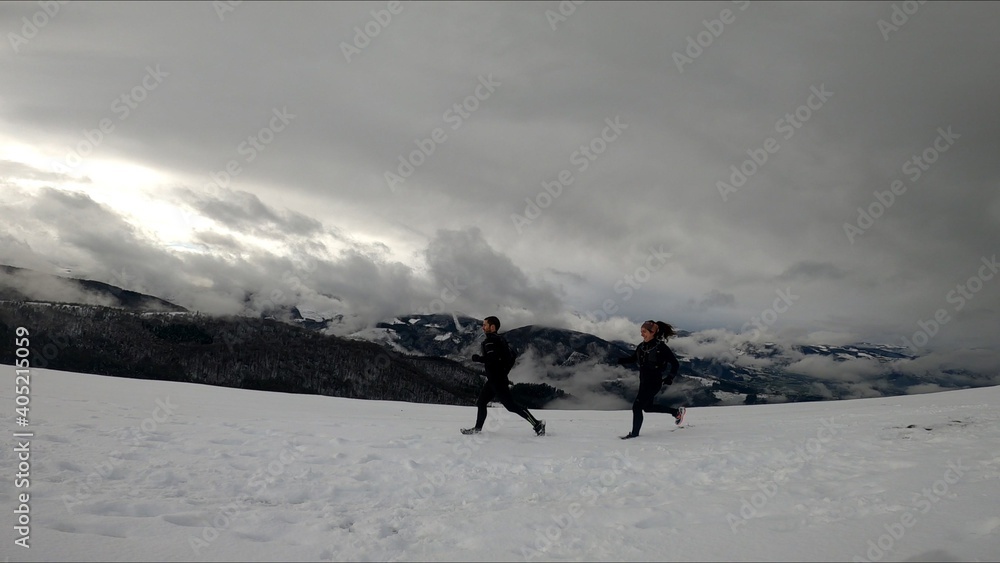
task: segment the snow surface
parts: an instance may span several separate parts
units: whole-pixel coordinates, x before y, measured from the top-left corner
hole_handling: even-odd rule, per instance
[[[649,560],[706,561],[997,560],[1000,549],[1000,386],[889,398],[689,409],[686,427],[676,428],[670,415],[648,414],[639,439],[618,440],[630,427],[630,411],[536,411],[548,424],[548,436],[536,437],[524,420],[493,407],[483,434],[468,437],[457,432],[474,421],[475,407],[355,400],[99,376],[32,369],[29,428],[15,426],[13,384],[0,389],[8,423],[8,447],[0,448],[0,499],[12,522],[20,494],[29,493],[29,550],[14,544],[19,533],[5,525],[0,558],[17,561],[355,561],[408,560],[437,561]],[[17,431],[30,431],[30,487],[15,488]]]

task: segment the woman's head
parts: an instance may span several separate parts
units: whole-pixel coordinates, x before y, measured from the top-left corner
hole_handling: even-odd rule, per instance
[[[647,342],[651,340],[656,337],[659,328],[657,324],[653,321],[646,321],[641,325],[640,332],[643,338],[643,340]]]
[[[655,338],[667,339],[676,334],[671,324],[649,320],[641,324],[641,331],[644,341],[649,341]]]

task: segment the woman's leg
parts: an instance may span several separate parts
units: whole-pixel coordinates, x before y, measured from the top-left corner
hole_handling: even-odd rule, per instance
[[[633,426],[631,434],[637,436],[641,428],[643,421],[643,410],[649,412],[654,398],[661,388],[662,384],[658,377],[655,382],[651,379],[640,379],[640,386],[638,394],[633,404]]]

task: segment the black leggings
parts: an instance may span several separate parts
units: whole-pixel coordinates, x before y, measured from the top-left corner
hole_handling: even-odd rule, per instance
[[[534,426],[539,422],[537,421],[526,408],[515,402],[509,387],[506,381],[494,381],[491,379],[484,384],[476,404],[478,410],[475,428],[482,429],[487,415],[487,407],[489,403],[495,399],[499,400],[507,410],[522,417]]]
[[[676,416],[679,411],[677,408],[654,405],[653,401],[657,393],[661,390],[662,384],[661,376],[657,374],[656,376],[640,377],[640,385],[638,394],[633,403],[632,409],[633,413],[633,422],[632,435],[638,435],[643,422],[643,411],[648,412],[668,413]]]

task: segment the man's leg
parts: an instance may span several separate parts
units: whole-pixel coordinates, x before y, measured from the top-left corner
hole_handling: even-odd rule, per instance
[[[532,424],[533,427],[537,426],[539,421],[524,407],[515,401],[509,388],[505,385],[497,385],[504,388],[496,390],[496,395],[507,410],[520,416]]]
[[[477,409],[477,418],[475,428],[481,430],[485,422],[487,415],[487,407],[497,394],[491,382],[487,381],[484,384],[476,403]]]

